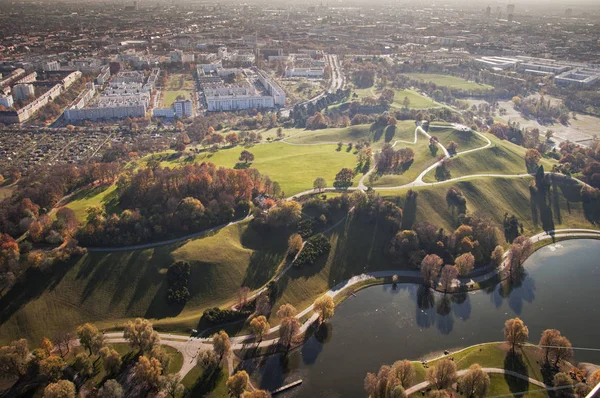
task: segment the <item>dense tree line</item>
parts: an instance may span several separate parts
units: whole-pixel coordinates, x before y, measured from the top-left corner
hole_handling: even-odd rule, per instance
[[[236,218],[247,214],[251,210],[252,200],[260,194],[272,193],[273,183],[268,177],[262,175],[255,169],[236,170],[216,167],[213,163],[202,163],[173,169],[157,167],[142,168],[131,174],[122,175],[117,182],[118,205],[123,210],[121,214],[106,214],[103,208],[93,207],[88,209],[87,224],[77,233],[77,237],[84,245],[129,245],[201,230],[228,222]]]

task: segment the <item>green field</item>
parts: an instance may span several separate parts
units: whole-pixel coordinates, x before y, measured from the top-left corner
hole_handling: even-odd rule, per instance
[[[393,148],[397,150],[403,147],[407,147],[413,149],[415,153],[414,161],[406,171],[402,174],[385,174],[381,176],[373,183],[373,187],[389,187],[398,186],[409,183],[415,180],[421,172],[437,161],[437,156],[432,155],[429,149],[429,140],[424,136],[419,134],[417,145],[404,144],[400,143]]]
[[[512,175],[527,173],[527,168],[524,160],[526,149],[522,147],[505,140],[501,140],[490,134],[484,133],[493,142],[490,147],[451,159],[449,169],[451,174],[451,178],[471,175],[491,173]],[[550,171],[554,160],[542,158],[539,163],[544,166],[546,171]],[[426,182],[436,182],[434,169],[422,179]],[[459,143],[459,152],[461,151],[461,147]]]
[[[466,90],[477,89],[492,89],[493,87],[489,85],[485,84],[481,84],[461,78],[447,75],[435,74],[411,73],[403,73],[403,75],[415,80],[419,80],[426,81],[434,83],[439,86],[462,89]]]
[[[395,130],[393,134],[387,132],[387,129],[380,129],[374,128],[371,124],[357,125],[340,128],[331,128],[319,130],[307,130],[291,138],[286,140],[286,142],[297,144],[336,143],[340,142],[347,144],[351,142],[355,144],[360,140],[368,140],[374,149],[379,149],[386,143],[392,143],[396,140],[410,141],[414,141],[414,132],[416,127],[414,121],[398,121]]]
[[[404,90],[396,90],[393,102],[391,106],[397,108],[404,108],[403,100],[406,96],[410,101],[409,109],[425,109],[441,107],[441,104],[425,96],[420,94],[414,90],[410,89]]]
[[[126,319],[137,317],[162,319],[154,323],[158,329],[165,324],[177,323],[181,331],[185,332],[192,328],[196,328],[202,311],[206,308],[233,301],[240,287],[245,285],[255,290],[265,284],[273,275],[283,259],[287,248],[287,233],[272,234],[268,236],[261,234],[244,222],[223,229],[210,236],[152,249],[106,253],[89,253],[74,264],[64,263],[53,268],[51,274],[31,269],[21,283],[0,299],[0,306],[3,310],[0,320],[0,342],[4,343],[18,337],[25,337],[32,341],[39,341],[42,335],[54,335],[60,328],[73,328],[85,322],[93,321],[103,328],[116,328]],[[167,286],[165,275],[168,266],[178,260],[189,261],[192,266],[189,288],[192,297],[183,308],[169,306],[166,301]]]
[[[394,102],[391,105],[392,108],[404,108],[403,101],[406,96],[410,101],[409,109],[425,109],[441,107],[443,105],[419,93],[412,89],[407,89],[403,90],[395,90]],[[367,97],[371,97],[375,98],[379,97],[381,90],[379,90],[374,87],[362,89],[355,89],[351,92],[358,94],[358,100]]]
[[[211,374],[204,375],[203,369],[196,365],[182,380],[182,383],[188,392],[190,390],[190,396],[196,397],[219,398],[225,398],[230,397],[226,386],[226,382],[229,376],[227,368],[224,366],[221,368],[216,370]]]
[[[192,99],[192,96],[194,88],[194,81],[190,75],[178,74],[173,74],[168,77],[167,87],[162,90],[162,106],[166,108],[170,107],[179,95],[187,99]]]
[[[336,145],[297,146],[279,142],[265,144],[257,145],[247,148],[241,146],[220,150],[215,153],[206,152],[195,156],[195,162],[200,163],[205,161],[214,163],[219,166],[230,168],[239,167],[253,167],[280,184],[287,197],[306,190],[312,189],[314,180],[318,177],[324,177],[330,187],[337,173],[344,167],[354,169],[358,163],[353,150],[348,152],[345,145],[339,152]],[[245,148],[255,155],[255,160],[247,165],[238,163],[240,154]],[[173,161],[163,162],[162,165],[171,167],[182,165],[181,158]],[[361,178],[357,176],[355,180]]]

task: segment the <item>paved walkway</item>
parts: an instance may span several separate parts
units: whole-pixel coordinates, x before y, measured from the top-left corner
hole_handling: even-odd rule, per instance
[[[181,352],[184,358],[183,365],[178,374],[183,378],[196,364],[196,360],[199,350],[212,349],[212,339],[186,336],[174,334],[159,333],[161,344],[170,346]],[[388,278],[398,274],[399,283],[403,283],[401,279],[408,280],[421,279],[420,271],[406,270],[389,270],[372,272],[361,274],[339,283],[324,294],[334,298],[349,288],[367,280],[382,278]],[[532,243],[555,238],[571,237],[576,238],[600,238],[600,231],[588,229],[560,229],[548,233],[544,232],[531,237]],[[295,316],[299,320],[309,314],[313,314],[301,325],[299,334],[305,333],[308,329],[318,318],[318,314],[313,312],[314,306],[310,305]],[[237,350],[247,348],[249,344],[256,347],[254,334],[231,337],[232,349]],[[495,276],[503,269],[499,268],[473,278],[461,278],[460,283],[479,283]],[[126,343],[122,332],[111,332],[105,334],[108,343]],[[257,345],[261,347],[267,347],[278,343],[278,337],[262,341]],[[276,333],[280,328],[279,324],[269,330],[268,334]]]
[[[482,368],[483,371],[489,374],[503,374],[515,377],[520,379],[525,380],[532,384],[545,389],[552,389],[553,387],[547,385],[535,379],[523,375],[516,372],[499,368]],[[430,383],[426,381],[422,382],[405,390],[407,397],[415,393],[427,388]],[[467,373],[469,369],[467,369],[457,371],[457,376],[460,377]]]

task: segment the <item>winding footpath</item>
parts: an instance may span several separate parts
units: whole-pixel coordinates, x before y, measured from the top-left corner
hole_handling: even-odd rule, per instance
[[[161,344],[173,347],[182,353],[184,359],[182,367],[178,373],[183,378],[196,364],[196,360],[199,350],[212,349],[212,338],[192,337],[174,334],[159,333]],[[390,278],[396,274],[399,278],[399,284],[422,279],[420,272],[413,270],[389,270],[370,272],[361,274],[339,283],[324,294],[335,299],[338,295],[342,294],[349,288],[366,281],[384,278]],[[564,238],[595,238],[600,239],[600,231],[589,229],[561,229],[552,231],[540,233],[529,238],[533,244],[544,240]],[[278,344],[279,338],[264,340],[256,344],[256,337],[252,334],[247,335],[231,337],[232,350],[241,350],[249,348],[266,347]],[[474,277],[461,278],[457,281],[462,285],[467,285],[483,282],[500,274],[503,270],[507,262],[505,261],[501,266],[484,274]],[[300,320],[310,314],[310,317],[301,325],[298,335],[304,334],[313,323],[317,321],[319,315],[314,311],[314,305],[310,305],[295,316]],[[126,343],[122,332],[105,333],[106,341],[110,343]],[[271,328],[267,334],[272,334],[278,332],[280,325]],[[427,387],[427,384],[410,387],[417,388],[415,392]],[[286,266],[276,278],[280,277],[290,268]],[[489,373],[500,373],[504,369],[496,369]],[[505,373],[519,378],[517,374]]]

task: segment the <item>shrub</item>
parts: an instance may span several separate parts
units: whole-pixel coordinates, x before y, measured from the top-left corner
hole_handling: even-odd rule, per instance
[[[187,287],[189,278],[191,271],[191,267],[188,262],[178,261],[169,266],[167,276],[169,287],[167,294],[167,299],[170,304],[181,304],[186,302],[189,300],[190,294]]]
[[[217,307],[204,310],[201,320],[211,325],[215,325],[217,324],[231,322],[242,319],[246,318],[253,312],[247,310],[237,311],[229,309],[223,310]]]

